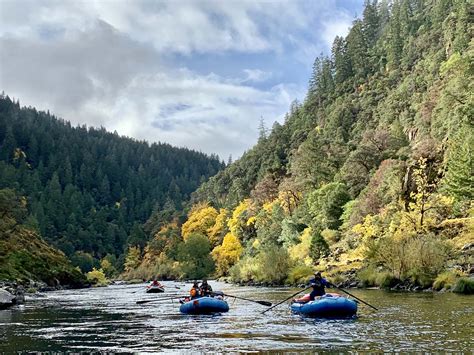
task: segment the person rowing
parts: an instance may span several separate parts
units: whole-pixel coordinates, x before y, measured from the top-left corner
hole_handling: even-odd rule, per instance
[[[326,293],[325,291],[325,287],[330,287],[332,283],[328,282],[325,278],[323,278],[320,272],[316,272],[315,271],[314,276],[311,280],[310,278],[309,284],[312,288],[312,290],[309,296],[310,301],[314,301],[316,297],[318,297],[322,296]]]
[[[213,295],[213,291],[212,287],[208,284],[207,279],[203,279],[203,280],[200,286],[200,295],[203,296],[211,296]]]
[[[160,282],[155,279],[153,279],[148,287],[164,287]]]

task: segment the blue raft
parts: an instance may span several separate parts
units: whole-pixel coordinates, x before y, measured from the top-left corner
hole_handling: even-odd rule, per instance
[[[229,311],[229,307],[227,302],[220,298],[214,297],[201,297],[189,301],[184,303],[180,307],[180,312],[186,314],[204,314],[223,313]]]
[[[353,300],[347,298],[340,295],[330,294],[326,294],[313,301],[310,301],[305,303],[293,302],[291,305],[291,309],[293,313],[301,314],[301,315],[309,317],[336,318],[345,318],[355,316],[357,312],[357,303]]]

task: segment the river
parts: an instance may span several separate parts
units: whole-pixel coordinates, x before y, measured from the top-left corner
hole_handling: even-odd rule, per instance
[[[349,290],[356,296],[377,307],[378,312],[360,304],[357,318],[346,320],[305,319],[291,314],[287,305],[282,305],[262,315],[265,306],[240,300],[229,299],[230,311],[226,314],[211,316],[187,316],[179,313],[179,303],[170,301],[137,305],[135,301],[183,294],[191,287],[182,283],[164,282],[168,287],[166,293],[155,295],[146,295],[143,290],[144,285],[116,285],[107,287],[76,290],[67,290],[45,293],[40,297],[30,298],[26,304],[7,310],[0,310],[0,352],[11,353],[21,351],[66,351],[141,352],[186,352],[192,350],[203,352],[289,352],[312,351],[325,352],[367,351],[388,352],[425,351],[471,352],[474,347],[474,297],[445,293],[393,293],[376,290]],[[238,296],[276,303],[295,293],[298,289],[241,287],[217,282],[210,282],[214,289]]]

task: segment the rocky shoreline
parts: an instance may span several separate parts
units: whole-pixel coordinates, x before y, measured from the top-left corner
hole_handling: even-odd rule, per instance
[[[50,286],[46,282],[29,280],[31,281],[21,283],[14,281],[0,281],[0,309],[5,309],[15,305],[22,304],[25,302],[25,295],[39,295],[39,293],[45,292],[56,291],[65,289],[78,288],[70,285],[62,285],[58,283],[54,286]],[[91,285],[83,285],[85,286],[80,288],[87,288]]]
[[[423,287],[412,282],[408,281],[398,281],[388,287],[368,286],[364,285],[362,281],[354,279],[349,279],[335,285],[339,288],[350,289],[379,289],[396,292],[451,292],[454,290],[443,288],[440,290],[434,290],[433,287]],[[293,287],[304,288],[309,285],[301,283],[299,284],[283,284],[263,282],[245,281],[247,282],[236,282],[226,279],[219,279],[222,281],[239,286],[262,287]],[[474,274],[467,278],[474,281]]]

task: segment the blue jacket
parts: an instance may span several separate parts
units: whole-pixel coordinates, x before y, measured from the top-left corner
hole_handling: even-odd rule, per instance
[[[316,296],[323,296],[325,293],[325,286],[330,286],[330,284],[327,280],[323,278],[319,279],[312,278],[309,283],[310,285],[313,289],[311,293],[310,294],[310,300],[314,300]]]
[[[330,283],[324,278],[320,278],[322,279],[318,280],[323,286],[328,287],[330,286]],[[316,284],[316,280],[317,279],[314,278],[310,279],[309,284],[311,286],[315,286]]]

